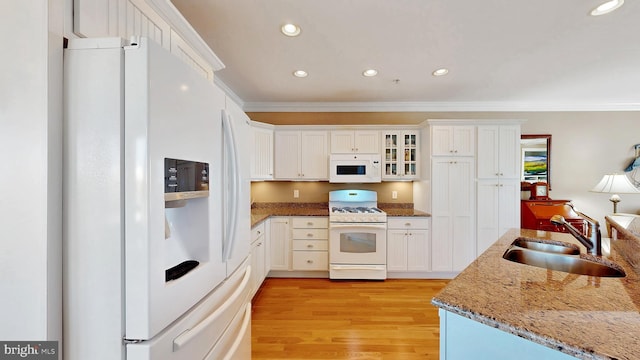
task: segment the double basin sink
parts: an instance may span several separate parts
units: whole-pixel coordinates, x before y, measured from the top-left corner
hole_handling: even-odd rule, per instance
[[[576,274],[603,277],[625,277],[626,273],[619,265],[603,257],[595,256],[590,254],[580,253],[580,249],[577,245],[558,241],[524,237],[517,237],[503,255],[503,258],[518,263],[559,271]]]

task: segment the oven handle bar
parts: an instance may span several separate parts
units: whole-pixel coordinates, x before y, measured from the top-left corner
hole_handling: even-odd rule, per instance
[[[330,223],[329,229],[334,229],[355,228],[378,229],[386,229],[388,224],[384,223]]]
[[[382,270],[386,269],[386,265],[331,265],[331,269],[336,270]]]

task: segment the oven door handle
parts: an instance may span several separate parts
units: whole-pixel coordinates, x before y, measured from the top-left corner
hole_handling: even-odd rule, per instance
[[[368,223],[331,223],[329,227],[331,229],[355,228],[376,229],[386,229],[387,227],[386,223],[374,223],[376,224]]]

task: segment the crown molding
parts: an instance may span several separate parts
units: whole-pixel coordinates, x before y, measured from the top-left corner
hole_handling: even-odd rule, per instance
[[[540,102],[245,102],[243,108],[247,112],[477,112],[540,112],[577,111],[640,111],[640,102],[603,103],[587,102],[548,103]]]
[[[172,29],[200,55],[210,64],[214,72],[225,68],[224,64],[217,55],[213,52],[209,46],[195,30],[174,5],[168,0],[145,0],[155,11],[161,14],[170,25]]]
[[[214,75],[213,82],[230,98],[239,106],[245,111],[244,108],[245,103],[242,100],[234,91],[230,88],[218,77]]]

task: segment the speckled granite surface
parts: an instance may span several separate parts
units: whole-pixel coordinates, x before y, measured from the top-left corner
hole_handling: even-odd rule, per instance
[[[251,211],[251,227],[271,216],[329,216],[328,203],[283,203],[253,203]],[[426,217],[430,216],[428,213],[413,209],[413,204],[391,204],[381,203],[377,206],[386,212],[388,216],[415,216]]]
[[[571,235],[530,230],[511,230],[500,239],[453,280],[432,300],[433,304],[443,309],[502,330],[582,359],[640,359],[640,277],[620,253],[615,241],[611,242],[609,259],[621,265],[627,274],[626,278],[608,278],[577,275],[519,264],[503,259],[502,255],[516,237],[522,236],[543,238],[579,244]]]

